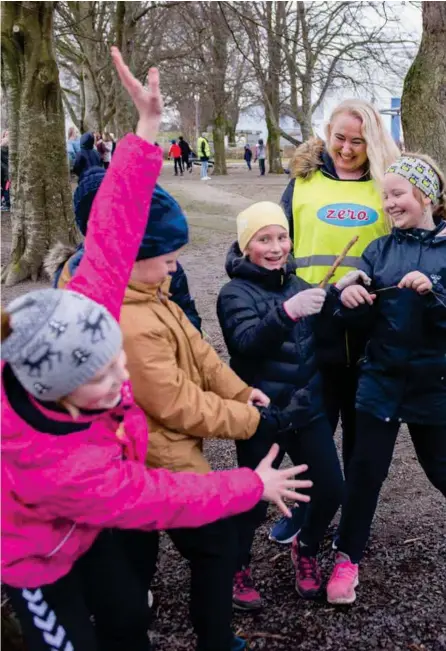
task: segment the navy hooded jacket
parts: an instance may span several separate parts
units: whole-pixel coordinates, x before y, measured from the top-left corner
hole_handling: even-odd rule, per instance
[[[361,361],[359,385],[357,396],[357,409],[371,413],[381,420],[440,425],[446,423],[446,223],[442,221],[432,232],[419,229],[394,229],[390,235],[379,238],[370,244],[363,253],[361,267],[372,279],[371,293],[377,289],[377,297],[373,306],[364,305],[352,310],[341,307],[340,313],[353,327],[365,321],[371,326],[370,338],[366,347],[365,358]],[[406,274],[413,271],[420,271],[431,279],[434,293],[419,295],[415,290],[394,288]]]
[[[89,132],[82,135],[80,139],[80,150],[77,155],[73,166],[73,170],[80,180],[84,172],[88,169],[94,166],[102,166],[102,162],[99,153],[94,148],[94,135]]]
[[[241,254],[238,244],[234,243],[227,254],[226,269],[231,279],[220,291],[217,306],[218,316],[230,357],[231,368],[248,384],[259,388],[269,396],[273,404],[282,408],[287,405],[296,391],[305,388],[309,391],[309,404],[306,416],[308,422],[323,414],[322,386],[318,368],[313,330],[316,317],[303,318],[296,322],[288,316],[283,306],[284,302],[300,291],[310,288],[309,284],[295,274],[296,268],[291,256],[285,269],[271,271],[256,265]],[[335,310],[336,298],[329,293],[323,313]]]

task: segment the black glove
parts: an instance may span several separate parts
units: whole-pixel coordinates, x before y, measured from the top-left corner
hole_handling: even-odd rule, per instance
[[[260,421],[257,429],[256,434],[271,436],[273,440],[277,436],[284,435],[296,429],[302,425],[304,421],[304,414],[306,414],[310,403],[310,394],[305,388],[295,392],[288,406],[284,409],[280,409],[273,405],[267,407],[257,407],[260,413]]]

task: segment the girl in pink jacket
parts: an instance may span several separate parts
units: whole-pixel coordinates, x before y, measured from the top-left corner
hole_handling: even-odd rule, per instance
[[[147,651],[150,647],[147,636],[148,600],[117,530],[195,527],[251,509],[261,498],[276,502],[284,510],[283,497],[305,499],[291,489],[308,486],[308,482],[290,479],[306,467],[277,472],[270,465],[277,451],[273,449],[255,472],[243,469],[199,475],[146,469],[144,465],[147,443],[146,418],[133,403],[118,320],[124,293],[146,224],[152,192],[162,165],[162,150],[152,145],[160,122],[162,106],[156,69],[149,72],[149,90],[144,89],[124,64],[116,48],[111,52],[119,75],[139,111],[138,135],[128,135],[119,146],[93,205],[82,262],[66,290],[48,289],[34,291],[14,300],[2,316],[2,582],[20,620],[29,651],[99,651]]]

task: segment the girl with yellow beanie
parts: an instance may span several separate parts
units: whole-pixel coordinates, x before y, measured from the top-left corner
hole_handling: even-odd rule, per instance
[[[314,319],[324,308],[325,303],[334,303],[334,296],[322,289],[313,287],[296,275],[296,265],[290,254],[291,246],[288,221],[281,207],[271,202],[259,202],[237,216],[237,241],[231,246],[225,267],[231,280],[221,289],[217,308],[219,320],[231,359],[231,366],[242,379],[265,392],[277,408],[284,408],[298,391],[307,390],[308,401],[301,412],[302,426],[281,439],[281,453],[276,461],[279,465],[286,451],[294,463],[305,461],[309,467],[308,475],[313,481],[311,497],[300,532],[293,547],[292,557],[296,570],[296,591],[304,598],[313,598],[321,592],[322,578],[317,559],[318,549],[326,531],[342,500],[343,492],[343,478],[330,427],[323,408],[321,380],[317,366],[313,327]],[[267,509],[260,505],[238,518],[239,544],[238,570],[234,579],[233,602],[236,608],[253,611],[261,606],[261,598],[252,581],[250,569],[250,553],[255,531],[265,517]],[[262,433],[244,441],[235,441],[239,466],[255,467],[270,446],[275,434]],[[338,283],[340,289],[357,280],[361,272],[354,272]]]

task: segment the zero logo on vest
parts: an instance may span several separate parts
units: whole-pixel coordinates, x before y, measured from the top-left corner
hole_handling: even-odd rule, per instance
[[[317,212],[318,219],[326,223],[337,226],[350,227],[367,226],[376,222],[379,216],[377,211],[370,207],[365,205],[349,203],[336,203],[323,206]]]

